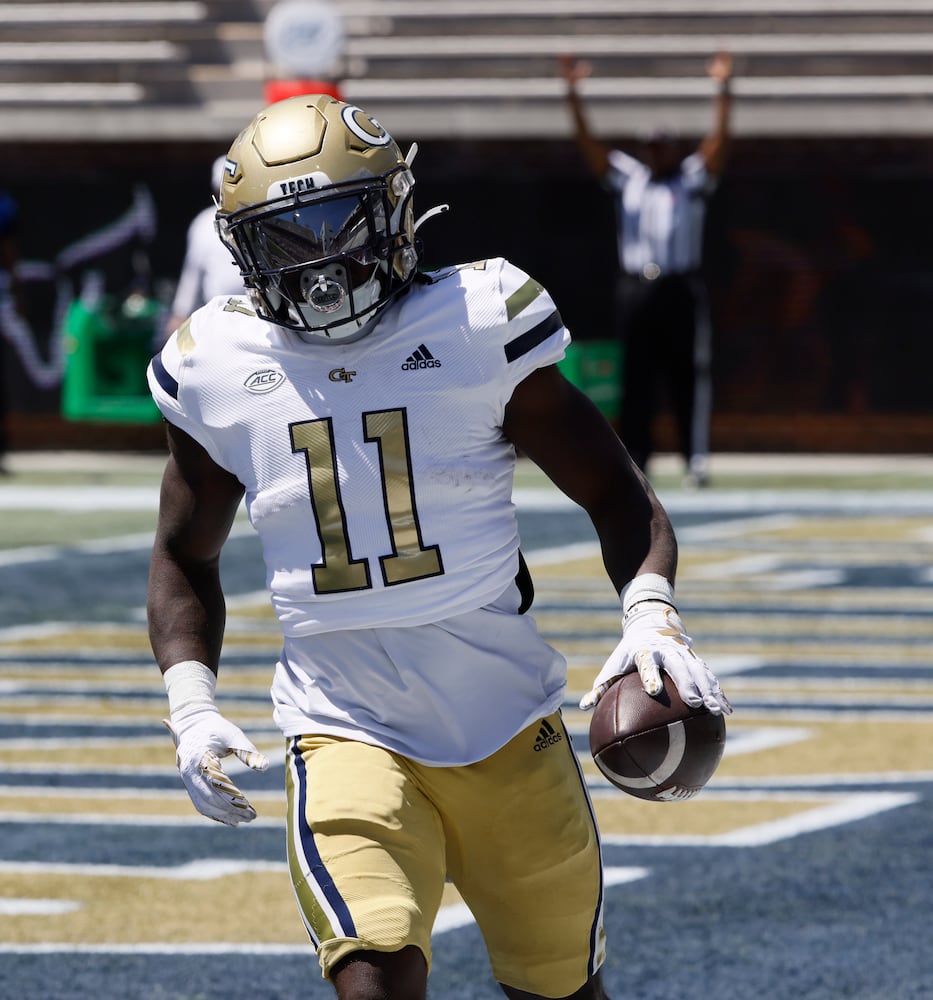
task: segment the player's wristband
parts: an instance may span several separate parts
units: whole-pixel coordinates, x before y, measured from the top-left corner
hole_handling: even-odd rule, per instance
[[[649,601],[663,602],[676,610],[673,585],[664,577],[658,574],[647,573],[638,575],[624,587],[620,594],[623,613],[623,626],[636,605]]]
[[[164,672],[163,677],[169,701],[170,714],[174,719],[193,708],[201,708],[214,705],[214,692],[217,678],[213,671],[200,661],[188,660],[174,664]]]

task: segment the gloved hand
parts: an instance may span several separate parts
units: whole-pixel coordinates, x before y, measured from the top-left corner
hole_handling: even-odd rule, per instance
[[[233,755],[253,770],[264,771],[269,767],[269,762],[239,728],[222,716],[214,703],[215,675],[207,666],[196,661],[185,661],[170,668],[163,674],[169,699],[170,718],[162,721],[172,734],[176,748],[176,763],[183,782],[196,809],[205,816],[230,826],[250,821],[256,817],[255,809],[223,770],[220,759]]]
[[[661,668],[672,678],[683,701],[691,707],[705,706],[714,714],[731,714],[732,708],[720,687],[718,680],[703,660],[694,653],[691,641],[673,604],[673,589],[667,580],[657,574],[644,574],[635,578],[623,592],[623,636],[594,680],[592,688],[581,700],[580,707],[585,710],[593,708],[616,679],[635,670],[639,672],[645,692],[653,696],[659,694],[663,688],[660,673]]]

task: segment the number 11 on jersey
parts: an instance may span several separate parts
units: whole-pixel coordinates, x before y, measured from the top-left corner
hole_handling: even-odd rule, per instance
[[[393,551],[378,557],[384,585],[389,586],[444,574],[438,545],[425,546],[421,537],[412,473],[406,412],[403,408],[362,413],[365,441],[377,446],[386,521]],[[316,593],[332,593],[370,589],[372,582],[369,560],[353,558],[340,484],[332,418],[322,418],[290,425],[292,452],[304,454],[310,497],[323,555],[322,562],[311,569]]]

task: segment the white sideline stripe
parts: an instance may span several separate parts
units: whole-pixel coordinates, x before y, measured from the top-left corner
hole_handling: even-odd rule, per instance
[[[914,793],[875,792],[852,796],[847,800],[818,809],[721,835],[716,837],[717,845],[748,847],[765,845],[824,829],[849,823],[917,802],[921,796]]]
[[[913,793],[891,792],[868,792],[842,796],[841,801],[780,819],[710,836],[694,835],[668,836],[640,836],[604,834],[602,839],[605,846],[657,846],[752,847],[765,846],[806,834],[846,824],[917,802],[921,796]]]
[[[749,730],[730,730],[725,746],[724,757],[733,757],[772,749],[808,740],[813,734],[812,730],[804,728],[762,727]]]
[[[719,798],[732,793],[727,790],[748,791],[756,794],[771,789],[824,788],[831,791],[834,787],[857,786],[919,784],[933,782],[933,770],[920,770],[915,772],[907,771],[848,773],[833,773],[721,779],[713,779],[704,791],[704,797],[715,794]]]
[[[119,787],[83,787],[53,786],[0,785],[0,796],[27,796],[39,799],[64,799],[78,803],[83,800],[105,797],[110,800],[119,801],[130,801],[154,798],[166,798],[182,801],[184,794],[180,781],[177,787],[156,788],[150,789]],[[280,787],[273,790],[260,790],[250,789],[248,797],[255,802],[284,802],[284,792]],[[229,762],[225,760],[224,765],[226,770]],[[233,774],[233,767],[228,769]]]
[[[79,902],[67,900],[32,898],[20,898],[0,897],[0,916],[55,916],[79,910],[82,906]]]
[[[524,554],[529,567],[549,565],[598,556],[600,552],[600,548],[597,542],[584,542],[533,550]]]
[[[284,862],[258,861],[241,861],[233,859],[217,859],[209,858],[194,860],[178,866],[151,866],[107,865],[29,862],[0,862],[0,873],[8,875],[57,875],[71,877],[130,877],[177,881],[207,881],[246,873],[265,872],[284,873],[288,871],[288,865]]]
[[[895,510],[933,511],[933,497],[921,490],[861,490],[801,489],[795,490],[755,489],[712,490],[694,492],[668,492],[661,495],[661,500],[670,511],[735,512],[741,516],[736,523],[744,523],[768,510],[801,511],[825,508],[844,511],[851,510],[867,513],[889,513]],[[158,507],[160,487],[42,487],[13,485],[0,488],[0,509],[78,511],[125,510],[155,511]],[[550,511],[582,509],[565,495],[551,487],[518,487],[513,492],[512,500],[519,509]],[[704,531],[729,531],[722,524],[708,526]]]
[[[69,545],[47,545],[29,546],[0,551],[0,566],[55,560],[67,552],[100,554],[151,549],[154,537],[154,531],[84,541]],[[78,497],[74,507],[64,503],[45,505],[39,502],[32,509],[40,510],[75,511],[110,511],[118,509],[156,510],[156,507],[110,506],[107,501],[85,502],[87,497]],[[246,523],[234,524],[229,538],[238,538],[255,534],[254,530]],[[41,626],[24,626],[19,628],[27,630],[31,628],[73,629],[74,625],[47,623]],[[5,494],[0,489],[0,509],[28,509],[18,502],[5,506],[4,501]],[[0,636],[7,636],[11,630],[0,630]]]
[[[734,513],[739,516],[733,524],[738,525],[773,511],[808,512],[826,510],[841,513],[887,514],[902,511],[933,512],[933,496],[921,490],[861,490],[801,489],[797,490],[753,489],[715,490],[692,492],[659,491],[659,496],[665,508],[671,513]],[[513,492],[513,501],[520,510],[558,511],[581,508],[563,494],[546,487],[520,487]],[[711,531],[721,529],[721,524],[680,530]]]
[[[660,835],[646,838],[612,834],[603,837],[604,843],[632,843],[659,846],[697,843],[712,846],[730,846],[732,837],[738,838],[733,846],[755,846],[759,843],[770,843],[816,829],[837,825],[915,801],[919,797],[913,793],[887,792],[867,792],[855,793],[838,791],[835,786],[889,783],[925,782],[931,779],[929,772],[898,772],[892,782],[891,776],[857,775],[838,781],[831,775],[803,777],[799,783],[812,789],[794,790],[795,779],[787,778],[749,779],[726,782],[719,789],[713,781],[703,794],[707,800],[734,801],[756,801],[825,802],[827,798],[839,798],[841,803],[757,827],[751,827],[712,837]],[[204,827],[213,823],[193,810],[189,813],[170,816],[162,814],[76,813],[54,813],[19,811],[0,811],[0,823],[31,825],[56,825],[130,827]],[[594,798],[618,796],[619,792],[600,776],[588,777],[587,783]],[[250,829],[285,829],[285,819],[260,817],[247,824]],[[257,803],[280,800],[282,793],[250,792],[249,797]]]
[[[210,827],[216,826],[215,822],[196,813],[193,809],[189,815],[167,816],[162,814],[150,815],[121,815],[104,813],[70,814],[31,813],[15,811],[0,811],[0,823],[49,826],[54,825],[94,826],[155,828]],[[268,829],[285,830],[285,819],[268,819],[260,817],[248,823],[249,829]]]
[[[313,955],[311,944],[263,944],[243,942],[213,942],[185,944],[153,943],[127,944],[87,944],[62,942],[58,943],[24,944],[0,944],[0,955],[44,955],[67,954],[100,955],[243,955],[270,956]]]
[[[829,709],[823,708],[813,709],[797,706],[782,706],[778,709],[772,707],[744,705],[739,703],[737,707],[743,722],[754,720],[772,720],[778,710],[783,721],[804,723],[823,722],[852,722],[919,723],[926,724],[933,720],[933,711],[893,711],[885,709],[877,711],[842,708]]]
[[[71,877],[130,877],[177,881],[208,881],[240,874],[270,872],[280,874],[289,872],[285,862],[235,860],[209,858],[194,860],[178,866],[152,866],[106,865],[30,862],[0,862],[0,873],[8,875],[57,875]],[[605,868],[604,881],[607,886],[622,884],[646,877],[651,871],[646,867],[616,866]],[[464,903],[443,908],[449,914],[461,908],[470,913]]]
[[[0,945],[0,954],[37,954],[68,953],[101,954],[117,953],[147,954],[308,954],[310,945],[265,945],[212,943],[179,945],[158,944],[102,945],[44,943],[31,945]],[[175,869],[134,869],[128,866],[63,866],[21,865],[14,869],[0,864],[0,872],[16,874],[112,875],[138,877],[192,879],[221,877],[246,871],[268,871],[287,872],[287,865],[283,863],[251,864],[214,860],[206,862],[193,862]],[[81,903],[69,900],[0,898],[0,915],[56,915],[80,909]],[[442,907],[437,916],[432,933],[436,936],[471,925],[476,921],[465,902]],[[604,869],[604,883],[607,888],[646,878],[651,873],[649,868],[628,866],[611,866]],[[213,873],[206,875],[177,874],[193,866],[208,869]],[[127,869],[101,872],[102,868],[115,869]]]
[[[81,511],[120,510],[155,510],[159,506],[160,486],[130,487],[92,487],[70,486],[46,487],[13,485],[0,488],[0,508],[5,509]],[[2,59],[2,45],[0,45],[0,59]]]
[[[744,516],[703,525],[691,525],[681,528],[678,532],[678,537],[683,540],[694,540],[706,542],[720,540],[728,540],[745,535],[751,530],[766,531],[789,530],[800,523],[800,517],[792,514],[771,514]]]

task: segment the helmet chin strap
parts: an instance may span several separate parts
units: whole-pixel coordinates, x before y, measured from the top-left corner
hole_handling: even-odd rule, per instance
[[[315,342],[344,340],[353,337],[366,327],[374,317],[368,314],[361,319],[358,314],[364,313],[377,301],[379,294],[379,281],[376,273],[366,282],[350,291],[345,283],[347,276],[346,268],[338,263],[333,263],[322,268],[310,268],[303,272],[300,279],[302,294],[306,303],[298,306],[302,322],[310,327],[322,327],[322,321],[327,322],[327,329],[311,329],[299,332],[305,340],[313,338]]]
[[[346,268],[335,263],[320,269],[310,268],[302,272],[300,279],[301,294],[307,304],[319,314],[326,315],[336,314],[349,307],[349,293],[345,284]]]

